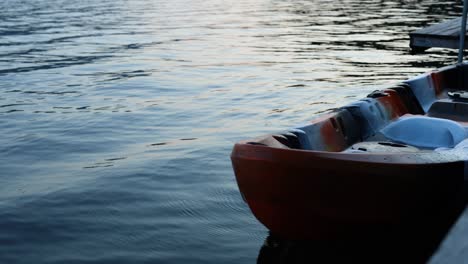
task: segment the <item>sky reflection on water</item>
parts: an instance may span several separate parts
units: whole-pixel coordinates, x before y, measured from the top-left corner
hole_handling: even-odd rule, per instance
[[[461,8],[451,2],[427,1],[217,1],[159,1],[139,0],[129,1],[8,0],[0,2],[0,128],[3,135],[0,139],[0,262],[9,263],[185,263],[253,263],[267,232],[254,218],[240,197],[229,160],[232,144],[238,140],[292,126],[310,119],[315,115],[357,99],[373,90],[385,87],[430,69],[456,62],[455,52],[439,49],[420,55],[409,55],[407,33],[425,25],[458,16]]]

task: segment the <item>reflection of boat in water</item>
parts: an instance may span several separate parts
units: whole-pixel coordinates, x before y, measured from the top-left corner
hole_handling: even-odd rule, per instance
[[[463,188],[468,171],[468,64],[459,63],[424,74],[387,89],[373,92],[366,98],[345,106],[305,124],[286,131],[240,142],[235,145],[231,157],[240,191],[257,219],[276,235],[287,239],[338,240],[358,238],[369,230],[404,230],[421,234],[434,229],[433,235],[440,239],[453,221],[463,204]]]
[[[433,226],[425,225],[417,230],[413,228],[400,228],[373,230],[368,230],[362,229],[362,234],[358,238],[338,240],[290,240],[284,239],[271,233],[267,237],[262,247],[260,248],[257,260],[257,264],[298,264],[321,263],[379,263],[383,264],[406,263],[427,263],[437,247],[448,226],[446,221],[445,225]]]

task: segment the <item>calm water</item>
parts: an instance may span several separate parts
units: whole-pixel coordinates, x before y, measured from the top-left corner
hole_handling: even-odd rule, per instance
[[[239,194],[228,157],[235,141],[268,132],[283,129],[310,119],[315,115],[359,98],[372,90],[385,87],[430,69],[453,63],[457,59],[454,53],[439,49],[420,55],[409,55],[407,33],[422,26],[460,15],[461,9],[451,1],[375,1],[211,0],[131,0],[76,1],[66,0],[2,0],[0,4],[0,163],[0,263],[254,263],[267,231],[251,214]]]

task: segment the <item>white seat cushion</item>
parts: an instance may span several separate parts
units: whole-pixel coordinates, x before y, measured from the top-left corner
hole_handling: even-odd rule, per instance
[[[451,120],[421,116],[404,116],[393,122],[381,130],[382,134],[389,139],[398,142],[418,147],[434,149],[442,147],[447,148],[452,148],[467,137],[467,131],[459,124]]]

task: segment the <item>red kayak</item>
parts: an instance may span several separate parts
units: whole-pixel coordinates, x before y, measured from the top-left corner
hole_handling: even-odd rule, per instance
[[[317,118],[305,124],[277,133],[239,142],[234,147],[231,158],[240,192],[257,219],[276,235],[289,239],[336,239],[356,237],[365,230],[376,228],[392,228],[440,221],[453,212],[454,205],[459,205],[468,171],[466,163],[468,159],[468,64],[458,64],[429,72],[390,88],[373,92],[365,98]]]

